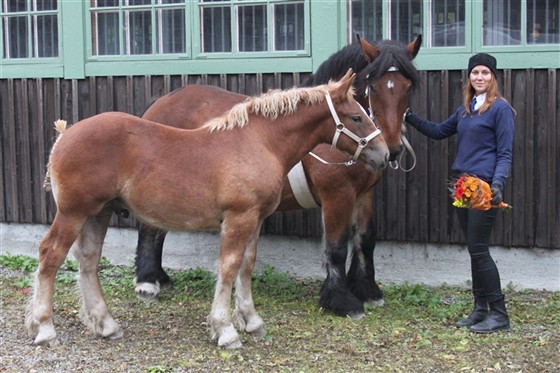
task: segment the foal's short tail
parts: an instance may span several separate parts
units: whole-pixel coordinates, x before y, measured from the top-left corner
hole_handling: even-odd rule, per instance
[[[50,158],[52,155],[55,148],[63,133],[66,129],[67,127],[67,123],[65,120],[59,119],[54,122],[54,127],[58,134],[54,144],[53,144],[49,158],[49,161],[47,165],[47,170],[43,186],[46,191],[50,191],[51,190],[50,167],[51,165]]]

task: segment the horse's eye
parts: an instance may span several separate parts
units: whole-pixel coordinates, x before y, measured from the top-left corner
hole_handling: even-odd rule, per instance
[[[361,123],[362,121],[362,117],[358,115],[356,115],[352,117],[352,119],[354,122]]]

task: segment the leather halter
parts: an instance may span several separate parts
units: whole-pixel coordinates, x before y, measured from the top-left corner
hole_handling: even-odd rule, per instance
[[[354,162],[356,162],[363,149],[367,146],[370,141],[381,134],[381,130],[374,125],[375,131],[366,137],[362,138],[358,136],[351,131],[346,128],[344,124],[340,120],[335,109],[331,98],[329,92],[325,95],[327,102],[328,106],[332,116],[336,124],[336,131],[332,143],[332,147],[336,147],[336,145],[341,134],[344,134],[349,137],[357,143],[358,147],[355,152],[351,159]],[[359,105],[358,105],[364,113],[367,117],[367,114],[363,108]]]

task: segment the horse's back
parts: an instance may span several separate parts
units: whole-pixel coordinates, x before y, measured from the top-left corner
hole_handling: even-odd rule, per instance
[[[49,164],[49,173],[60,191],[60,185],[64,185],[66,189],[78,190],[82,188],[89,188],[93,185],[104,185],[102,189],[113,194],[119,186],[119,182],[133,173],[141,166],[151,160],[158,151],[154,146],[173,137],[171,132],[177,130],[124,113],[114,112],[106,112],[83,120],[71,126],[63,132],[52,151]]]
[[[188,129],[200,128],[207,121],[223,114],[233,106],[245,100],[247,96],[231,92],[215,86],[201,85],[186,85],[156,100],[143,114],[142,118],[174,127]]]

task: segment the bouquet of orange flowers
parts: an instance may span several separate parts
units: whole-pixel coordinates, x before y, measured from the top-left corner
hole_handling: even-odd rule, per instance
[[[506,203],[502,202],[497,205],[492,205],[492,193],[490,185],[486,182],[474,176],[465,175],[451,182],[449,188],[453,202],[453,206],[461,208],[470,208],[480,210],[487,210],[491,208],[502,208],[511,209],[512,207]]]

